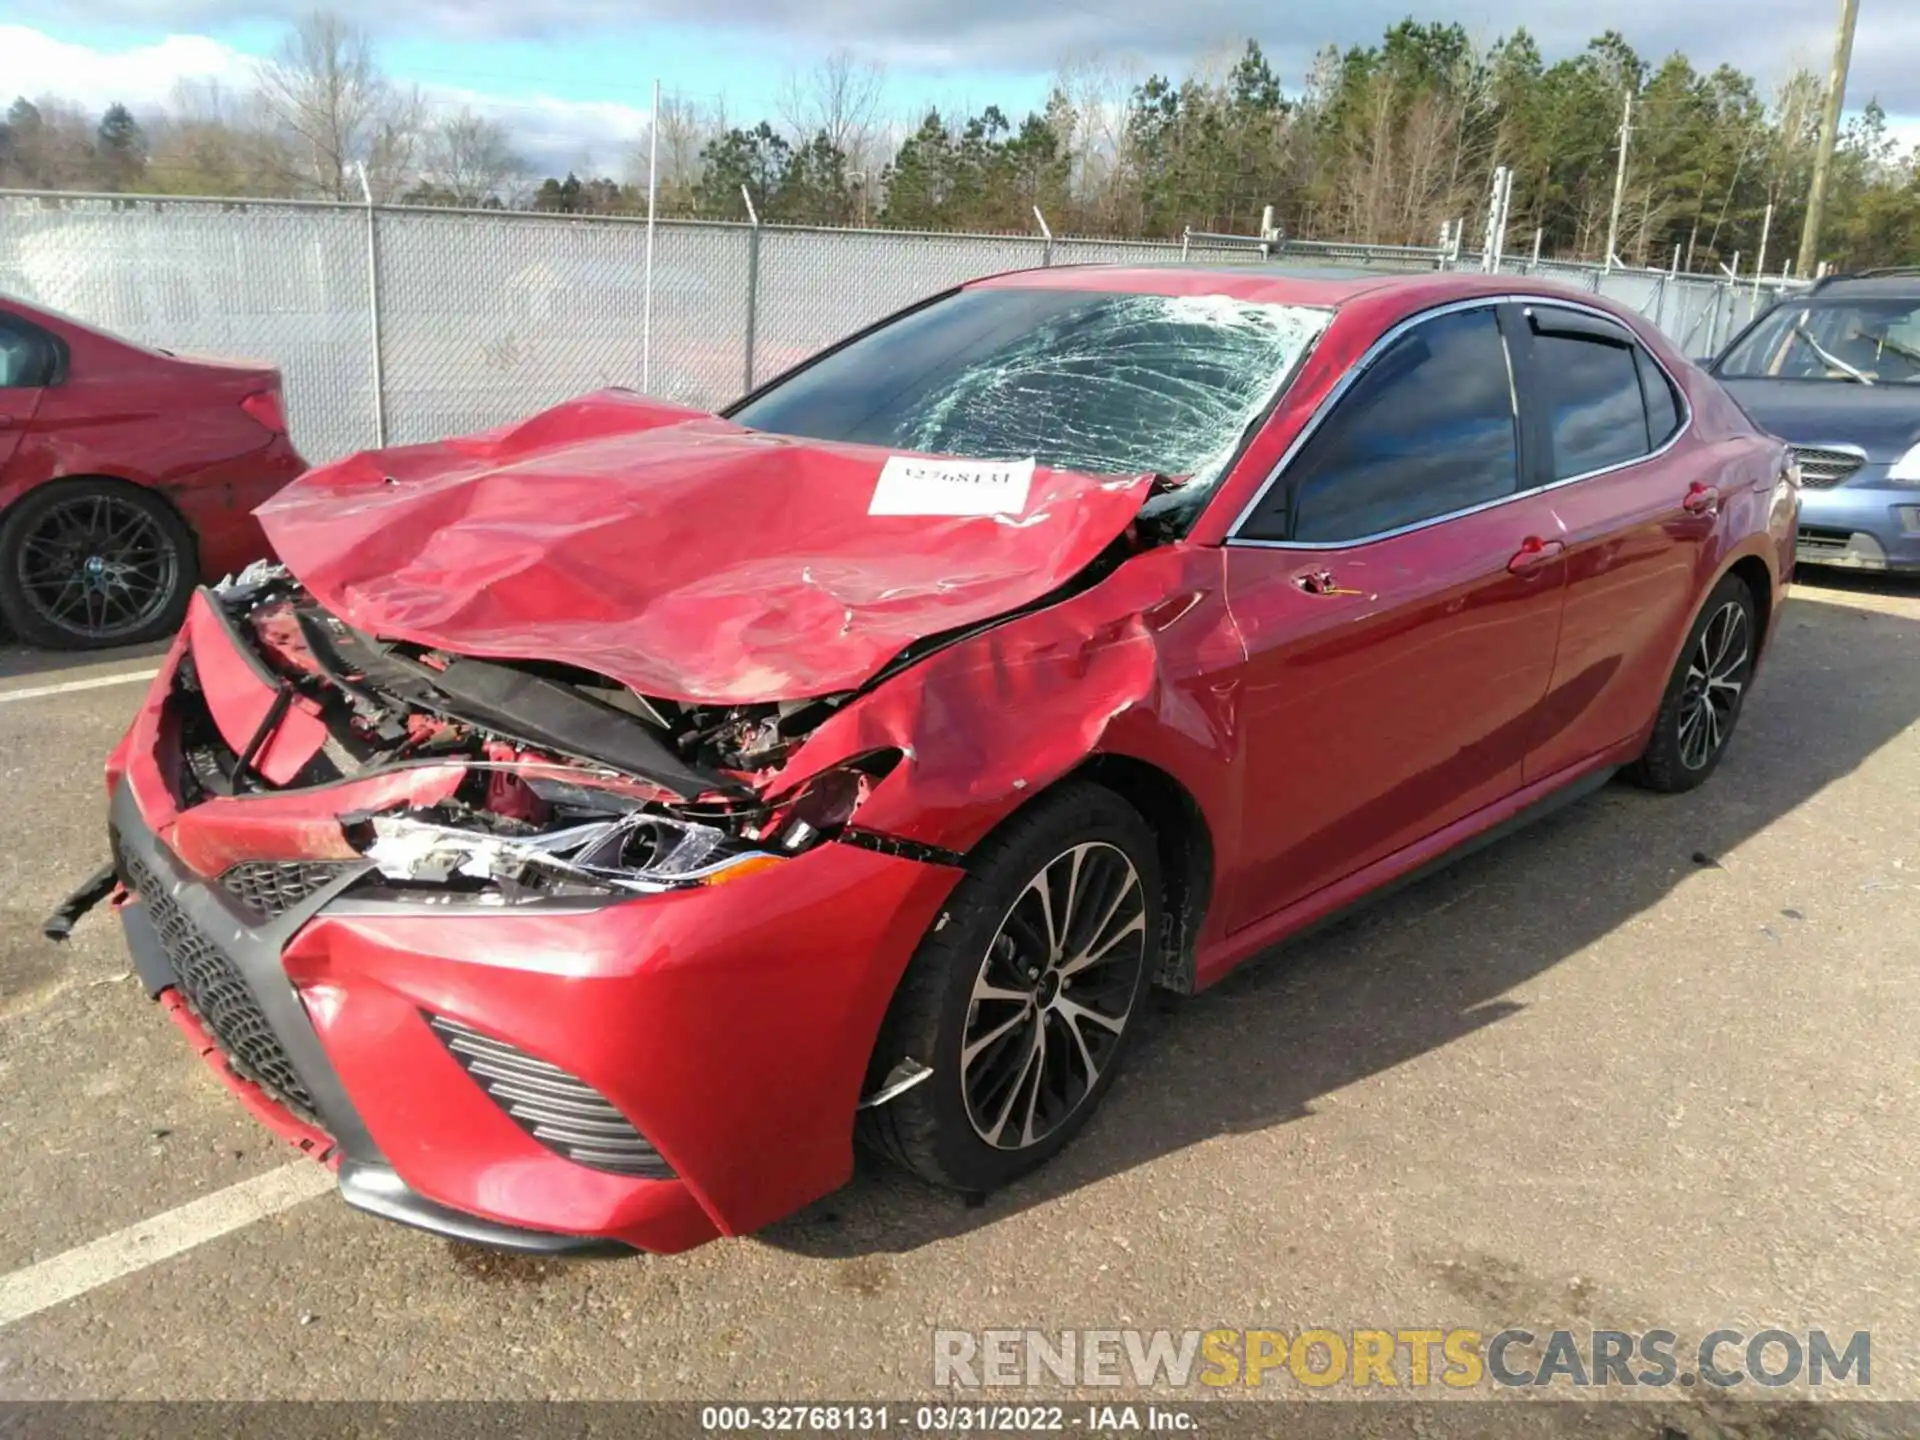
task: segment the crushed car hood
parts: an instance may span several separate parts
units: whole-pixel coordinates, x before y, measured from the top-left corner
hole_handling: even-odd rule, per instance
[[[805,440],[754,432],[713,416],[613,390],[568,403],[514,426],[470,438],[361,454],[307,473],[256,512],[277,553],[322,605],[372,634],[477,656],[558,661],[603,674],[643,694],[681,701],[737,703],[822,696],[858,686],[914,641],[992,619],[1043,597],[1084,568],[1129,525],[1147,494],[1153,477],[1103,478],[1035,467],[1023,506],[998,514],[873,514],[876,484],[893,451]]]

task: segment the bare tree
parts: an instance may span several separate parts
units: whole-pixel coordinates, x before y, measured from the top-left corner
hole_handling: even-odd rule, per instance
[[[290,192],[289,178],[299,166],[280,135],[260,124],[249,97],[237,97],[213,79],[177,81],[168,107],[150,126],[151,154],[148,173],[157,191],[180,194],[282,196]]]
[[[694,210],[694,197],[703,171],[702,152],[710,141],[725,131],[724,110],[716,106],[711,112],[680,94],[662,93],[658,117],[658,204],[667,213],[685,213]],[[638,135],[627,169],[633,182],[644,187],[651,154],[651,126]]]
[[[366,32],[331,11],[316,11],[303,18],[269,58],[255,68],[259,102],[290,143],[304,184],[325,199],[359,198],[356,166],[364,165],[377,199],[388,198],[402,187],[419,133],[421,112],[418,95],[398,92],[381,71]]]
[[[1131,153],[1127,124],[1129,97],[1141,78],[1131,63],[1088,57],[1063,63],[1052,84],[1065,102],[1056,115],[1056,125],[1063,125],[1071,166],[1071,189],[1081,200],[1082,214],[1067,218],[1068,225],[1094,233],[1137,232],[1140,220],[1132,186],[1135,158]]]
[[[526,162],[513,150],[508,132],[502,124],[464,107],[429,126],[422,145],[422,173],[437,198],[450,204],[475,208],[491,200],[503,200],[526,174]]]
[[[783,82],[777,103],[780,116],[799,144],[821,135],[851,162],[864,166],[872,159],[871,150],[879,132],[886,76],[882,64],[860,61],[845,49],[834,52],[807,71],[790,71]]]

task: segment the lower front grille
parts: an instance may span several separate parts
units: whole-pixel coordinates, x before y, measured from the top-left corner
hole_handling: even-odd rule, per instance
[[[597,1090],[558,1067],[446,1017],[428,1014],[427,1022],[453,1056],[495,1104],[541,1145],[582,1166],[612,1173],[651,1179],[673,1179],[675,1172],[618,1109]]]
[[[230,866],[219,877],[223,887],[253,915],[262,921],[275,919],[339,878],[352,866],[351,862],[247,861]]]
[[[1793,446],[1792,451],[1799,465],[1802,485],[1808,488],[1830,488],[1839,484],[1865,465],[1865,453],[1851,448],[1833,447]]]
[[[221,1048],[233,1073],[253,1082],[309,1123],[320,1123],[315,1104],[234,962],[191,918],[132,849],[122,846],[120,852],[124,878],[147,910],[182,995]]]
[[[1796,539],[1798,549],[1813,551],[1822,550],[1845,551],[1851,543],[1851,532],[1802,527],[1798,531]]]

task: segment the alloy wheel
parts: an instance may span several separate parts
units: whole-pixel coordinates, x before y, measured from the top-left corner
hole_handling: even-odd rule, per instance
[[[23,537],[16,559],[16,575],[23,597],[46,623],[71,634],[105,640],[138,632],[166,609],[179,582],[181,557],[174,542],[146,508],[136,502],[109,495],[87,495],[65,500],[48,508],[35,527]]]
[[[1751,665],[1750,627],[1744,604],[1728,600],[1713,615],[1704,628],[1690,658],[1678,712],[1678,752],[1682,764],[1693,771],[1704,770],[1730,734]]]
[[[1123,850],[1103,841],[1073,845],[1042,867],[1021,892],[1001,922],[976,975],[962,1038],[960,1075],[967,1116],[980,1140],[999,1149],[1019,1150],[1038,1144],[1075,1114],[1120,1046],[1148,951],[1146,892],[1136,867]]]

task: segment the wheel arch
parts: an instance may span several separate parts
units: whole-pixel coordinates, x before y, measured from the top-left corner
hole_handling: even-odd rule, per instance
[[[1772,570],[1758,554],[1747,553],[1738,557],[1723,572],[1738,577],[1747,585],[1755,606],[1755,663],[1765,654],[1776,594],[1776,585]],[[1712,586],[1706,593],[1711,594]]]
[[[1126,754],[1105,752],[1094,755],[1057,781],[1089,780],[1118,795],[1137,811],[1154,834],[1162,878],[1161,962],[1153,980],[1156,986],[1182,994],[1193,992],[1197,942],[1214,889],[1215,851],[1212,830],[1197,799],[1174,775],[1154,764]]]

